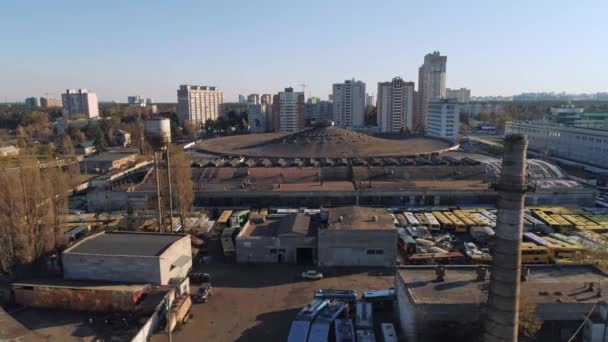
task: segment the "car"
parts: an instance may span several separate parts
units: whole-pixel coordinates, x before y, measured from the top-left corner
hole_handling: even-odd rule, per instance
[[[189,275],[188,274],[191,283],[201,284],[204,283],[210,283],[210,277],[208,273],[198,272],[190,272]]]
[[[309,270],[302,272],[301,277],[302,279],[309,280],[318,280],[323,278],[323,274],[322,273],[315,270]]]
[[[212,288],[210,283],[205,283],[198,288],[197,292],[193,295],[192,294],[192,299],[194,303],[206,303],[208,298],[208,297],[212,295]]]

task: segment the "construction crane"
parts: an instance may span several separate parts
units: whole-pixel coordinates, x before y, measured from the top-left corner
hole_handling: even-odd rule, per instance
[[[306,98],[306,90],[308,86],[308,84],[306,84],[305,82],[301,84],[298,86],[302,87],[302,91],[304,94]],[[310,92],[309,90],[308,98],[310,98]]]

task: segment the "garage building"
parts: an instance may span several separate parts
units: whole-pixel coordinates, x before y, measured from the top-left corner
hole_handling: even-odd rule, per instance
[[[317,240],[314,227],[311,223],[311,217],[301,213],[295,213],[276,217],[252,214],[249,220],[236,238],[237,262],[242,263],[280,263],[303,264],[314,264],[316,257]]]
[[[338,207],[323,210],[321,214],[321,225],[318,231],[318,266],[374,266],[391,267],[395,265],[397,249],[397,232],[395,228],[394,219],[385,209],[365,207]]]
[[[130,283],[146,283],[156,285],[167,285],[170,279],[185,277],[192,265],[191,244],[190,237],[176,234],[107,231],[83,239],[63,252],[62,256],[64,279],[91,280]]]

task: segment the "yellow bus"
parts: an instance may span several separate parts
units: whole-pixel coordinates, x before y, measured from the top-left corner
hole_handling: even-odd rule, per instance
[[[549,250],[547,247],[537,245],[531,242],[521,242],[521,248],[522,264],[547,263],[551,262]]]
[[[544,236],[543,238],[548,244],[544,247],[547,247],[551,254],[551,258],[555,261],[562,259],[566,259],[574,257],[578,253],[584,249],[579,245],[571,245],[559,240],[552,238],[553,237]]]
[[[454,226],[455,232],[467,232],[467,227],[460,219],[450,212],[445,212],[444,214],[447,218],[453,222]]]
[[[565,218],[558,214],[554,214],[550,215],[550,217],[557,222],[558,226],[556,228],[561,231],[573,228],[573,225],[569,222]]]
[[[234,211],[231,210],[226,210],[222,212],[220,216],[216,222],[216,230],[222,231],[223,230],[229,226],[229,220]]]
[[[443,212],[437,211],[433,211],[432,213],[439,222],[441,225],[443,229],[449,230],[454,229],[454,225],[452,221],[445,216]]]
[[[577,215],[562,215],[563,218],[574,225],[575,226],[592,226],[597,224],[581,216]]]
[[[454,215],[468,228],[478,226],[468,215],[468,214],[461,211],[454,211],[453,214]]]

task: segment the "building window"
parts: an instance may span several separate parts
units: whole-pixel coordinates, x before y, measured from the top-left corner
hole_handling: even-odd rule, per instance
[[[366,254],[371,255],[382,255],[384,254],[384,250],[382,249],[368,249],[367,251],[366,249]]]

